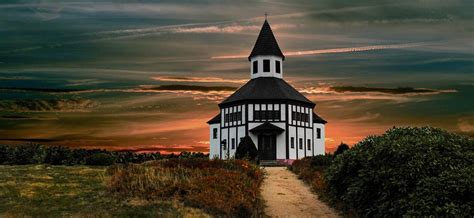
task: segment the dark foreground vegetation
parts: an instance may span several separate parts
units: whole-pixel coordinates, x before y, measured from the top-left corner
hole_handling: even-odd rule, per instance
[[[116,198],[108,192],[103,183],[106,167],[96,166],[64,166],[42,165],[0,165],[0,217],[182,217],[186,214],[200,214],[198,210],[188,208],[170,201],[164,201],[145,204],[136,199],[122,198]]]
[[[205,158],[207,155],[200,153],[183,152],[178,155],[173,154],[163,155],[158,152],[152,153],[137,153],[129,151],[110,151],[99,149],[71,149],[67,147],[59,146],[47,146],[36,144],[27,144],[23,145],[0,145],[0,164],[14,165],[37,164],[66,165],[82,165],[105,166],[120,163],[118,164],[133,163],[141,163],[148,161],[175,158]]]
[[[312,187],[319,194],[320,198],[346,213],[358,216],[382,216],[397,217],[405,215],[414,216],[424,216],[428,215],[443,216],[472,216],[474,212],[474,163],[474,142],[468,138],[431,127],[421,128],[394,128],[389,130],[381,136],[370,136],[355,145],[351,148],[335,156],[329,155],[319,156],[296,161],[290,168]]]
[[[204,216],[209,215],[239,217],[261,216],[263,205],[260,199],[260,188],[263,178],[263,172],[256,166],[245,161],[237,160],[226,161],[190,158],[173,159],[153,161],[140,164],[119,164],[107,167],[99,166],[64,166],[42,165],[0,165],[0,216],[15,217],[61,217],[66,216],[71,217],[165,217]]]
[[[263,213],[262,208],[263,203],[260,199],[260,186],[263,180],[263,173],[257,166],[241,160],[232,160],[226,161],[218,160],[196,159],[171,159],[162,161],[148,162],[143,164],[117,165],[107,169],[106,186],[109,192],[120,197],[132,197],[152,202],[158,200],[174,200],[184,203],[184,205],[201,209],[208,213],[215,215],[246,217],[254,215],[260,215]]]

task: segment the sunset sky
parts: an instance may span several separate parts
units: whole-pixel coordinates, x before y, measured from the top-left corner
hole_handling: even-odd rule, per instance
[[[247,81],[250,77],[248,57],[264,20],[264,13],[269,12],[268,20],[283,52],[287,56],[284,63],[284,78],[299,91],[316,103],[316,113],[328,121],[326,136],[326,151],[332,151],[341,142],[353,144],[369,135],[381,133],[394,126],[433,126],[474,137],[474,1],[454,0],[371,0],[349,1],[341,0],[247,1],[86,1],[7,0],[0,3],[0,143],[13,144],[32,142],[51,145],[122,150],[171,152],[190,151],[208,152],[208,137],[207,121],[218,113],[218,103]],[[159,89],[160,85],[196,85],[195,90],[173,90]],[[398,87],[412,87],[401,92],[391,90]]]

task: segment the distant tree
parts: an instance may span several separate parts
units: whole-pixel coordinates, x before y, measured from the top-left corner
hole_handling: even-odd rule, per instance
[[[8,156],[9,152],[9,147],[5,145],[0,145],[0,164],[6,164],[8,162],[9,158]]]
[[[47,147],[45,150],[45,155],[43,161],[43,163],[47,164],[56,165],[71,165],[76,164],[71,161],[71,151],[69,148],[61,146],[55,146],[51,147]]]
[[[115,163],[115,158],[111,154],[105,153],[96,153],[86,158],[86,165],[104,166],[111,165]]]
[[[249,136],[245,136],[241,141],[238,146],[235,154],[235,158],[239,159],[243,159],[247,158],[250,160],[256,160],[256,159],[258,155],[258,151],[255,145]]]
[[[341,143],[340,145],[339,145],[334,153],[335,157],[336,156],[343,153],[348,150],[349,150],[349,146],[346,144],[342,142]]]
[[[26,144],[24,145],[13,146],[8,150],[10,150],[9,159],[9,164],[15,164],[19,165],[30,164],[36,164],[43,163],[44,156],[45,150],[43,146],[36,144]]]

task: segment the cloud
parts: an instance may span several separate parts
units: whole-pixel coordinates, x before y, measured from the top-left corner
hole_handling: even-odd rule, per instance
[[[302,56],[311,55],[324,54],[341,53],[345,53],[360,52],[377,50],[394,49],[399,49],[417,47],[423,45],[427,43],[406,43],[404,44],[396,44],[380,45],[376,45],[356,47],[337,48],[329,49],[308,50],[296,51],[284,52],[284,56]],[[222,56],[214,56],[210,59],[230,59],[247,58],[249,55],[224,55]]]
[[[453,89],[445,90],[441,90],[422,88],[403,87],[391,88],[376,87],[354,86],[320,86],[316,87],[310,87],[299,89],[300,92],[308,94],[326,94],[349,93],[377,93],[395,95],[407,95],[405,96],[414,95],[428,95],[446,93],[450,93],[457,92],[457,90],[451,90]]]
[[[59,118],[55,117],[37,116],[33,116],[17,115],[2,115],[1,117],[0,115],[0,120],[56,120]]]
[[[188,77],[168,76],[157,76],[151,78],[154,80],[165,82],[182,82],[203,83],[232,83],[241,84],[246,82],[249,80],[235,79],[227,79],[216,77]]]
[[[6,100],[0,101],[0,111],[25,112],[87,112],[99,105],[99,103],[91,100],[85,99],[56,99],[44,100],[35,99],[31,100]]]
[[[449,22],[455,20],[465,20],[472,19],[472,13],[468,12],[472,9],[472,4],[466,1],[448,0],[444,1],[436,0],[403,0],[395,2],[388,0],[373,1],[365,0],[355,2],[338,0],[323,0],[318,3],[318,8],[325,8],[318,12],[310,14],[312,18],[318,21],[334,22],[339,23],[375,23],[382,24],[405,23],[416,23]]]
[[[351,118],[343,120],[343,122],[363,122],[375,120],[381,117],[380,113],[375,113],[367,112],[361,116],[353,118]]]
[[[310,95],[316,102],[327,101],[341,101],[364,100],[386,100],[398,103],[414,101],[424,101],[428,98],[421,98],[433,95],[448,93],[454,93],[458,90],[440,90],[421,88],[391,88],[369,87],[341,86],[319,86],[317,87],[311,87],[299,88],[298,91],[304,94]]]
[[[31,80],[35,79],[34,77],[18,76],[0,76],[0,80]]]
[[[344,86],[333,86],[335,87],[330,87],[330,90],[341,93],[348,92],[363,92],[361,93],[370,92],[377,92],[382,93],[399,95],[402,94],[432,94],[449,93],[456,92],[456,90],[440,90],[421,88],[402,87],[394,88],[369,87]]]
[[[96,79],[75,79],[73,80],[69,80],[67,81],[71,84],[67,84],[66,86],[78,86],[91,85],[95,85],[105,83],[105,81],[103,81]]]
[[[13,91],[18,91],[33,92],[52,93],[71,93],[85,91],[81,89],[68,89],[50,88],[23,88],[9,87],[7,88],[0,88],[0,90]]]
[[[167,91],[199,91],[203,92],[218,91],[234,91],[238,88],[234,87],[226,86],[207,86],[187,85],[162,85],[160,86],[148,87],[142,86],[142,89],[145,90]]]
[[[259,25],[249,25],[230,24],[230,25],[217,26],[217,25],[213,26],[197,27],[180,27],[172,30],[172,32],[177,33],[231,33],[252,32],[256,32],[260,30],[261,26]],[[296,25],[286,24],[277,24],[272,26],[272,30],[296,28]]]
[[[474,131],[474,117],[465,117],[458,120],[458,124],[457,125],[459,129],[463,132],[468,133],[473,133]]]

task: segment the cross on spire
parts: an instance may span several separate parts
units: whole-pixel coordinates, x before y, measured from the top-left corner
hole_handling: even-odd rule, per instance
[[[268,13],[266,11],[264,15],[265,15],[265,20],[267,20]]]

